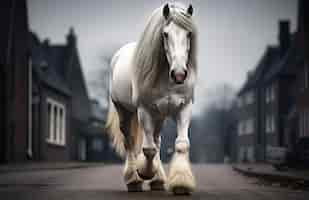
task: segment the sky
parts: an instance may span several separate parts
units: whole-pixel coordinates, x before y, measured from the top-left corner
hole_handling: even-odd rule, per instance
[[[247,72],[255,68],[267,45],[277,45],[278,31],[278,20],[288,18],[291,22],[291,30],[295,32],[297,15],[297,0],[181,0],[186,5],[192,3],[194,10],[193,16],[198,28],[198,80],[195,92],[195,102],[193,114],[199,115],[203,107],[216,98],[215,88],[223,84],[228,84],[236,90],[243,84],[247,77]],[[78,38],[78,48],[85,77],[88,83],[97,78],[98,72],[107,65],[103,58],[109,56],[124,44],[138,40],[148,17],[156,8],[167,2],[174,2],[163,0],[28,0],[29,21],[30,29],[39,35],[40,39],[50,38],[51,44],[66,43],[65,39],[70,27],[73,27]],[[90,97],[96,96],[95,90],[89,87]]]

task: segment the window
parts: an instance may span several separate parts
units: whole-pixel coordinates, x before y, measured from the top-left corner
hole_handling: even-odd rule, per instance
[[[241,121],[239,121],[238,126],[238,134],[239,136],[243,135],[243,122]]]
[[[238,107],[242,107],[243,103],[242,98],[240,95],[237,100],[237,103]]]
[[[92,142],[92,149],[95,151],[102,151],[103,149],[103,144],[102,140],[98,139],[94,139]]]
[[[252,104],[254,101],[254,92],[250,91],[252,92],[248,92],[245,97],[246,104]]]
[[[29,157],[32,157],[33,152],[32,151],[32,142],[33,138],[32,129],[32,60],[30,56],[28,59],[28,78],[29,82],[28,89],[28,119],[29,117],[28,124],[28,138],[27,149],[27,153]]]
[[[48,129],[47,142],[53,144],[60,145],[64,146],[66,142],[65,139],[66,134],[66,130],[65,121],[66,123],[65,116],[65,106],[62,104],[52,99],[48,98],[47,101],[47,127]]]
[[[274,115],[267,115],[265,121],[266,119],[265,124],[266,133],[271,133],[275,132],[276,128],[275,119]]]
[[[246,134],[253,134],[254,130],[254,120],[253,119],[249,119],[245,122],[247,123],[246,128]]]
[[[249,119],[241,121],[238,124],[238,135],[241,136],[239,135],[243,135],[247,134],[248,135],[253,134],[254,130],[254,119]]]
[[[300,128],[299,126],[300,133],[300,137],[305,137],[309,136],[309,109],[306,110],[301,112],[300,113]]]
[[[274,101],[275,99],[275,87],[276,86],[272,85],[270,86],[265,89],[265,99],[266,103],[269,103]]]

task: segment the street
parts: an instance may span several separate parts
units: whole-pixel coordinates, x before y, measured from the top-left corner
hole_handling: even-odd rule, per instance
[[[148,187],[144,187],[146,191],[141,193],[127,193],[122,180],[122,166],[118,165],[107,165],[103,166],[77,169],[47,170],[22,172],[0,173],[0,200],[13,199],[33,200],[38,199],[84,199],[170,199],[175,198],[171,193],[165,192],[149,192]],[[190,196],[176,196],[180,199],[240,199],[252,200],[259,199],[308,199],[309,192],[300,191],[277,187],[258,184],[258,180],[246,177],[234,171],[231,166],[225,165],[207,164],[205,165],[194,165],[193,168],[198,184],[197,192]]]

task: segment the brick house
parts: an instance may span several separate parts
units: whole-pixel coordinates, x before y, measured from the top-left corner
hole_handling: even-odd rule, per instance
[[[299,115],[299,132],[298,137],[309,137],[309,15],[306,11],[306,8],[308,12],[309,6],[309,2],[304,0],[299,1],[299,24],[298,28],[299,40],[300,46],[301,44],[304,51],[304,56],[305,58],[303,64],[299,66],[298,76],[299,82],[299,86],[300,90],[296,100],[296,109]]]
[[[32,106],[32,115],[35,120],[33,127],[33,138],[34,160],[56,161],[77,160],[81,159],[81,155],[86,151],[82,144],[86,141],[86,137],[89,133],[88,126],[90,122],[91,112],[87,88],[79,58],[77,46],[77,39],[73,29],[71,28],[66,38],[66,44],[59,44],[55,45],[50,43],[48,39],[42,42],[38,38],[35,34],[30,33],[31,39],[31,58],[33,63]]]
[[[277,49],[273,46],[268,46],[265,51],[254,71],[248,72],[247,79],[245,83],[238,93],[237,107],[238,107],[238,146],[238,161],[250,161],[252,162],[257,160],[256,154],[260,154],[261,149],[263,149],[263,137],[261,129],[261,121],[260,121],[262,109],[261,108],[261,97],[262,89],[260,83],[264,76],[268,71],[273,61],[277,54]]]
[[[41,42],[37,36],[33,33],[30,33],[30,41],[32,68],[32,117],[33,121],[32,126],[32,138],[33,160],[43,160],[47,161],[62,160],[69,160],[70,156],[71,134],[70,136],[71,118],[71,90],[67,85],[59,69],[65,67],[63,64],[65,51],[66,49],[59,46],[50,45],[48,40]]]
[[[29,116],[30,100],[31,96],[29,92],[29,81],[31,74],[29,67],[28,31],[28,25],[27,6],[25,0],[3,0],[0,4],[0,19],[1,23],[0,38],[0,89],[1,93],[0,104],[0,163],[25,161],[31,154],[29,147],[28,138],[31,127],[31,120]]]
[[[103,108],[97,100],[93,99],[91,101],[90,99],[91,109],[91,114],[90,123],[87,128],[88,132],[86,143],[86,151],[85,160],[90,161],[95,161],[116,162],[120,162],[121,160],[120,158],[114,150],[114,149],[109,139],[105,129],[105,124],[107,112],[107,110]]]
[[[307,96],[308,92],[305,88],[308,88],[308,65],[305,57],[306,49],[304,44],[309,44],[306,40],[305,12],[305,1],[299,1],[299,11],[298,28],[296,32],[292,34],[290,33],[289,22],[285,20],[280,21],[279,25],[278,46],[274,46],[268,47],[260,62],[251,74],[238,94],[239,107],[238,116],[238,142],[239,146],[238,153],[238,160],[241,161],[245,160],[250,161],[266,161],[269,147],[274,146],[289,147],[293,147],[299,137],[308,136],[309,126],[308,100]],[[251,124],[247,122],[251,115],[254,118],[252,134],[248,134]],[[254,95],[251,105],[246,100],[251,91]]]

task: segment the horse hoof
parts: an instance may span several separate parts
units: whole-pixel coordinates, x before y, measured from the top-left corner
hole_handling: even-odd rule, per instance
[[[144,180],[151,180],[155,175],[155,173],[148,173],[148,175],[144,175],[144,174],[139,172],[139,170],[137,170],[137,173],[140,178]]]
[[[189,189],[185,187],[176,187],[172,189],[173,194],[176,195],[191,195],[192,191]]]
[[[172,160],[167,183],[168,187],[168,190],[172,192],[176,195],[185,195],[190,194],[194,191],[196,186],[195,179],[192,172],[188,156],[188,153],[182,154],[184,153],[176,153],[173,158]]]
[[[143,151],[143,153],[139,154],[136,164],[137,172],[138,176],[144,180],[149,180],[153,178],[156,174],[157,173],[158,165],[155,161],[154,158],[156,154],[156,149],[154,148],[144,148]]]
[[[151,191],[165,191],[165,183],[162,181],[154,181],[150,183],[150,187]]]
[[[127,184],[127,188],[128,192],[142,192],[143,190],[142,185],[144,184],[141,182],[136,182],[138,183],[133,183]]]

